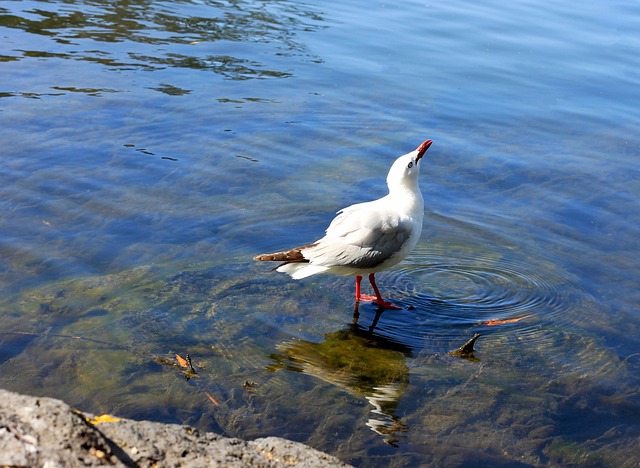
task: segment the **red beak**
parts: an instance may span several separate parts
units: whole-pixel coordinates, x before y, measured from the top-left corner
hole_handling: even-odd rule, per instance
[[[432,144],[432,140],[426,140],[417,148],[418,154],[416,160],[420,160],[423,156],[424,154],[431,145]]]

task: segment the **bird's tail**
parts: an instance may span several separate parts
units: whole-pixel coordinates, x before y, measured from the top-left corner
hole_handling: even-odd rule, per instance
[[[305,249],[313,246],[316,244],[311,244],[284,251],[266,254],[257,255],[253,257],[254,260],[259,261],[278,261],[285,262],[285,264],[292,263],[308,263],[308,260],[304,256],[302,252]]]
[[[275,268],[277,271],[289,274],[292,278],[296,280],[300,279],[316,274],[326,272],[329,268],[325,266],[322,266],[305,263],[284,263]]]
[[[275,261],[284,262],[272,269],[288,274],[294,279],[299,279],[328,270],[325,266],[310,265],[308,259],[304,257],[303,250],[314,246],[317,244],[310,244],[285,251],[258,255],[252,258],[257,261]]]

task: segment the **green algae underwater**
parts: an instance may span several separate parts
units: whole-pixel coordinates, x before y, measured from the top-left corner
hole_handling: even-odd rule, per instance
[[[22,293],[1,304],[3,329],[1,336],[4,350],[12,349],[0,367],[0,385],[16,390],[62,398],[87,411],[187,424],[200,428],[249,439],[273,434],[304,442],[358,463],[373,458],[386,459],[399,444],[421,460],[435,463],[502,462],[605,465],[615,462],[625,466],[636,449],[635,429],[625,422],[638,392],[638,356],[620,360],[603,340],[587,331],[557,325],[485,327],[476,345],[476,361],[451,356],[449,352],[468,338],[463,331],[454,339],[450,331],[424,336],[425,347],[410,346],[378,332],[372,322],[377,319],[374,305],[362,306],[358,323],[324,324],[330,330],[308,332],[309,317],[340,307],[330,295],[315,289],[313,303],[301,283],[256,278],[256,269],[249,264],[230,266],[203,263],[190,266],[141,267],[115,274],[58,281]],[[568,426],[581,425],[590,436],[581,441],[562,436]],[[188,375],[175,358],[189,354],[196,374]],[[573,305],[583,313],[598,314],[594,301]],[[264,294],[275,300],[265,305]]]

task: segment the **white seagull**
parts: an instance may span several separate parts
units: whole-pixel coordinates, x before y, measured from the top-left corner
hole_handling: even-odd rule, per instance
[[[392,166],[386,179],[389,193],[380,199],[350,206],[339,211],[327,229],[324,237],[310,244],[280,252],[255,256],[254,260],[284,262],[274,269],[289,274],[294,280],[320,273],[325,273],[356,277],[356,301],[375,301],[380,308],[401,309],[382,298],[375,281],[375,273],[385,270],[399,263],[414,249],[421,235],[423,221],[424,203],[418,182],[421,159],[433,141],[427,139],[417,149],[398,158]],[[376,296],[361,295],[361,283],[363,275],[367,275]]]

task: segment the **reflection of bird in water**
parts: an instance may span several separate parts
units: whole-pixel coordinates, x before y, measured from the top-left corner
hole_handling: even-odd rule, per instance
[[[432,144],[432,140],[426,140],[416,150],[397,158],[387,175],[388,194],[380,199],[350,206],[339,211],[337,216],[327,228],[325,236],[313,243],[285,251],[255,256],[255,260],[284,262],[275,269],[290,274],[292,278],[299,279],[319,273],[329,273],[347,276],[356,276],[356,303],[361,300],[375,300],[380,308],[400,308],[382,298],[375,282],[375,273],[388,269],[401,261],[413,250],[419,239],[422,228],[424,205],[423,198],[418,185],[418,178],[421,158]],[[360,287],[363,275],[368,275],[376,297],[361,294]]]
[[[367,426],[384,437],[385,442],[395,446],[406,427],[395,414],[398,403],[409,383],[409,369],[405,359],[411,356],[411,350],[403,345],[373,334],[355,325],[350,328],[326,335],[324,341],[317,343],[301,340],[290,341],[277,346],[280,352],[270,356],[276,363],[269,368],[275,371],[282,368],[311,375],[344,389],[357,396],[364,396],[373,407]]]
[[[383,436],[385,442],[392,446],[396,446],[399,439],[399,433],[407,432],[408,428],[398,417],[388,410],[388,406],[392,406],[394,410],[398,402],[404,391],[406,384],[393,383],[385,386],[375,387],[372,394],[365,397],[374,408],[370,411],[378,416],[370,417],[366,425],[375,432]]]

